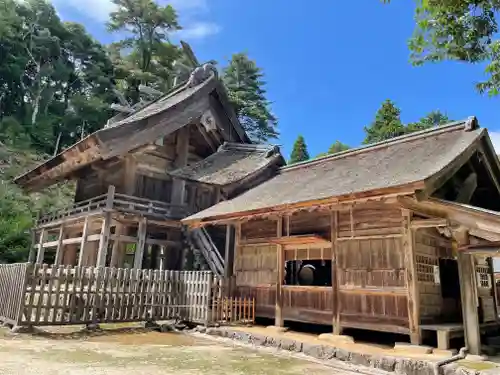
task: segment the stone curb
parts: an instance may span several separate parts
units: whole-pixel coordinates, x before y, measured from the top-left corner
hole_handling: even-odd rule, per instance
[[[199,326],[193,331],[213,336],[230,339],[247,344],[264,347],[269,347],[302,354],[321,360],[326,360],[341,361],[351,365],[362,366],[369,368],[377,369],[398,375],[434,375],[434,363],[430,361],[397,357],[376,355],[354,352],[329,345],[319,345],[305,343],[287,338],[279,338],[223,328],[207,328]],[[455,363],[441,367],[441,374],[446,375],[476,375],[487,374],[484,372],[467,369],[459,366]]]

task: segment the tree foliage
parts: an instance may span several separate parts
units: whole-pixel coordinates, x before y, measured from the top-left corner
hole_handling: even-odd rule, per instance
[[[223,80],[228,90],[229,97],[239,118],[242,125],[252,139],[259,142],[266,141],[270,139],[277,138],[279,134],[277,128],[277,118],[271,113],[269,101],[266,98],[265,84],[262,71],[253,60],[249,59],[246,53],[239,53],[232,56],[228,66],[223,70]]]
[[[327,152],[324,152],[317,155],[317,157],[321,157],[326,156],[331,154],[335,154],[350,149],[350,146],[347,145],[337,140],[331,145]]]
[[[401,110],[390,100],[385,100],[377,112],[374,120],[369,126],[364,128],[365,132],[365,138],[362,144],[370,144],[386,140],[391,138],[445,124],[451,121],[448,116],[437,110],[431,112],[416,122],[405,125],[401,121],[400,116]]]
[[[485,70],[487,79],[477,84],[478,90],[482,93],[487,93],[491,96],[499,95],[500,85],[500,41],[497,36],[498,30],[498,22],[497,18],[500,7],[500,1],[496,0],[418,0],[415,14],[416,26],[414,34],[410,40],[409,45],[411,52],[411,59],[417,65],[429,62],[448,60],[455,60],[472,63],[487,62]]]
[[[310,157],[307,148],[304,137],[300,134],[294,143],[289,163],[292,164],[309,160]]]

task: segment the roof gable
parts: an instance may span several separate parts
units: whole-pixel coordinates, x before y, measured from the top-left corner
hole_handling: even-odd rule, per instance
[[[229,216],[242,216],[246,213],[309,202],[364,193],[368,195],[372,192],[386,191],[391,188],[398,188],[409,186],[411,191],[425,188],[425,181],[451,164],[468,148],[487,133],[484,129],[478,129],[470,123],[474,120],[462,121],[396,138],[365,147],[350,150],[311,161],[282,168],[276,176],[256,187],[231,200],[225,201],[185,219],[186,222]]]
[[[198,119],[209,109],[216,105],[219,111],[223,111],[224,118],[221,122],[228,126],[230,135],[236,140],[245,143],[250,143],[250,140],[239,122],[229,102],[225,89],[214,71],[205,68],[205,76],[201,77],[194,71],[189,81],[180,85],[164,96],[143,107],[107,127],[99,130],[50,159],[15,179],[15,183],[33,190],[39,189],[66,178],[78,170],[98,160],[105,160],[122,155],[174,132]]]

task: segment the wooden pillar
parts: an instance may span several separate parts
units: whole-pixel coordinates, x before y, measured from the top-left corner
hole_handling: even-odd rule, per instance
[[[166,259],[167,249],[165,245],[161,245],[163,246],[160,246],[160,260],[159,269],[162,271],[166,270]]]
[[[37,252],[35,248],[36,236],[36,231],[37,230],[33,229],[31,231],[31,240],[29,253],[28,258],[28,263],[35,263],[35,261],[37,256]]]
[[[142,218],[139,223],[137,235],[138,239],[134,260],[134,269],[142,269],[142,265],[144,254],[147,230],[147,222],[146,218]]]
[[[331,211],[331,239],[332,249],[331,247],[332,255],[331,253],[332,261],[332,276],[333,305],[332,307],[333,313],[332,324],[333,330],[333,334],[340,335],[342,331],[340,320],[340,314],[341,310],[339,294],[339,284],[337,248],[338,226],[338,211]]]
[[[174,168],[180,168],[186,166],[188,161],[189,149],[189,126],[185,126],[177,131],[176,146],[176,157],[174,163]],[[172,188],[172,197],[171,201],[173,204],[182,205],[184,204],[185,190],[185,181],[181,179],[174,178]]]
[[[64,225],[61,225],[60,227],[58,239],[58,243],[55,256],[54,265],[58,266],[62,264],[63,255],[64,251],[64,246],[63,242],[64,238]]]
[[[458,251],[458,265],[460,284],[462,313],[465,337],[465,342],[470,354],[479,355],[481,350],[481,339],[479,326],[478,307],[478,301],[476,275],[475,260],[473,255],[467,254]],[[464,231],[454,232],[454,245],[459,248],[468,244],[469,240],[468,232]]]
[[[417,345],[421,345],[420,318],[420,299],[418,286],[414,240],[414,234],[411,228],[412,212],[406,209],[402,209],[403,223],[402,237],[405,271],[405,276],[407,295],[408,317],[411,343]]]
[[[494,307],[495,315],[497,322],[499,319],[499,301],[498,299],[499,297],[497,292],[496,283],[494,272],[493,257],[489,257],[486,259],[488,266],[489,272],[489,276],[491,280],[492,289],[491,291],[494,301]]]
[[[121,243],[116,237],[113,243],[112,252],[111,256],[110,267],[114,267],[115,268],[119,267],[120,259],[122,258],[122,254],[124,250],[123,243]],[[115,236],[120,236],[124,234],[124,226],[121,224],[117,224],[115,228]]]
[[[107,211],[104,215],[103,223],[102,224],[99,242],[97,257],[96,263],[96,267],[106,267],[106,260],[109,243],[110,232],[111,220],[111,213]]]
[[[224,259],[224,275],[226,279],[232,278],[233,274],[234,256],[235,248],[234,239],[235,233],[235,229],[233,225],[229,224],[226,227],[225,250]]]
[[[275,316],[275,326],[280,327],[284,327],[284,321],[282,307],[283,309],[283,292],[282,287],[284,275],[284,253],[283,246],[279,244],[276,245],[277,251],[277,272],[276,293]],[[277,221],[277,237],[281,237],[283,229],[283,222],[282,217],[279,217]]]
[[[37,264],[42,264],[44,259],[44,252],[45,250],[43,246],[46,240],[47,234],[47,233],[46,229],[42,229],[40,233],[40,237],[39,238],[37,254],[36,261]]]
[[[78,262],[78,266],[84,266],[84,262],[86,249],[87,239],[90,225],[90,221],[88,216],[87,218],[86,216],[82,231],[82,233],[80,245],[80,250]]]

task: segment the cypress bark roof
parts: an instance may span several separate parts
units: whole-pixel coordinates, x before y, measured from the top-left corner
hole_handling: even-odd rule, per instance
[[[252,212],[317,200],[339,197],[395,187],[400,187],[426,181],[449,165],[477,140],[487,133],[485,129],[477,129],[477,120],[473,118],[466,121],[455,122],[447,125],[395,138],[382,142],[281,168],[275,176],[258,186],[230,200],[224,201],[183,220],[187,222],[213,219],[234,216],[239,212],[243,216]]]
[[[281,165],[285,164],[284,160],[277,146],[226,143],[221,146],[217,152],[209,156],[203,160],[172,172],[170,174],[174,177],[210,184],[224,186],[238,181],[274,163],[279,159],[282,161]]]
[[[236,136],[243,142],[251,142],[235,115],[233,110],[229,103],[225,89],[215,73],[211,71],[206,71],[204,77],[197,77],[195,70],[189,81],[180,85],[162,97],[104,128],[97,131],[31,170],[16,178],[14,183],[31,190],[37,190],[68,178],[78,170],[96,161],[105,160],[125,154],[130,151],[152,142],[173,132],[199,118],[210,106],[211,101],[216,101],[225,112]]]

